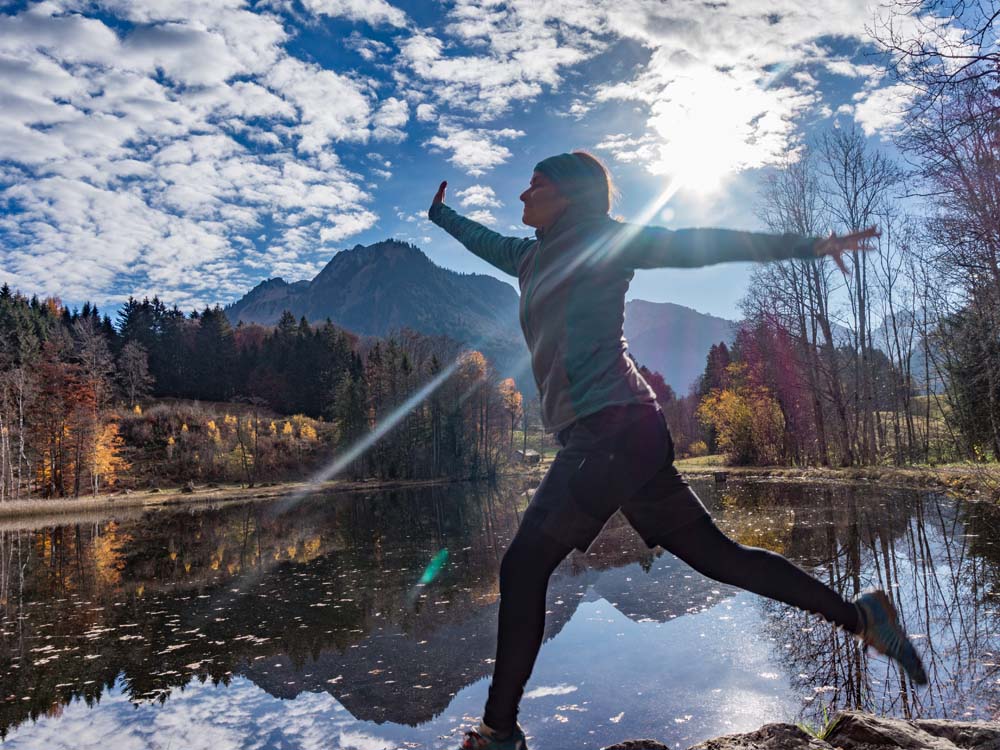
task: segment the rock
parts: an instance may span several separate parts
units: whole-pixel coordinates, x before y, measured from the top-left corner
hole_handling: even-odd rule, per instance
[[[829,744],[849,750],[874,750],[878,748],[906,748],[936,750],[955,750],[959,748],[971,750],[1000,750],[1000,722],[960,722],[945,720],[906,720],[875,717],[869,714],[851,711],[839,714],[837,722],[825,739]]]
[[[181,488],[181,492],[185,494],[189,494],[194,492],[195,488],[193,482],[189,481]]]
[[[907,720],[877,717],[860,712],[846,711],[837,715],[823,741],[814,737],[795,725],[778,723],[766,725],[755,732],[722,736],[692,746],[689,750],[888,750],[899,748],[910,750],[1000,750],[1000,722],[965,722],[937,719]],[[654,740],[631,740],[604,748],[604,750],[665,750],[667,746]]]
[[[766,725],[752,733],[727,735],[702,742],[693,746],[692,750],[830,750],[830,746],[810,735],[797,726],[791,724],[775,723]]]

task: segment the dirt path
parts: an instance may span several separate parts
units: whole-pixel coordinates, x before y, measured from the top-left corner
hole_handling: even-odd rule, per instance
[[[79,498],[35,499],[0,503],[0,520],[14,520],[29,519],[36,525],[51,517],[58,523],[60,517],[72,515],[104,515],[126,510],[145,510],[150,509],[275,499],[294,494],[314,494],[326,492],[365,492],[420,487],[453,483],[452,480],[418,480],[396,481],[366,480],[362,481],[333,480],[321,483],[299,482],[267,483],[251,488],[239,485],[192,485],[190,490],[150,491],[138,491]]]

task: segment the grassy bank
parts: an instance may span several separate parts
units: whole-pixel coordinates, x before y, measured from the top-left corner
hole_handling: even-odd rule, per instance
[[[1000,501],[1000,465],[959,463],[932,466],[918,465],[903,467],[880,466],[839,468],[821,467],[786,467],[774,466],[762,467],[726,466],[724,456],[715,455],[676,461],[677,468],[688,477],[711,476],[723,471],[730,477],[739,477],[795,481],[820,482],[824,481],[874,483],[894,487],[936,490],[968,498]]]

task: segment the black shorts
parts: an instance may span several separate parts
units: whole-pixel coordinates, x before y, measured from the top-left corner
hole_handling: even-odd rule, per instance
[[[535,525],[547,535],[583,551],[587,549],[613,514],[620,509],[648,546],[653,547],[670,532],[708,515],[707,510],[674,466],[674,446],[662,412],[653,403],[609,407],[577,421],[559,433],[557,437],[562,447],[536,491],[521,523]]]

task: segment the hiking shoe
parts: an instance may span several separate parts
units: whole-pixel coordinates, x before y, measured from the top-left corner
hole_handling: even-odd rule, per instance
[[[477,729],[466,732],[460,750],[527,750],[525,736],[520,726],[516,724],[513,731],[509,736],[499,739],[494,731],[482,722]]]
[[[883,591],[872,591],[861,596],[854,603],[860,612],[862,628],[860,636],[864,643],[898,662],[913,682],[922,685],[927,684],[928,680],[920,659],[913,645],[898,623],[896,611]]]

